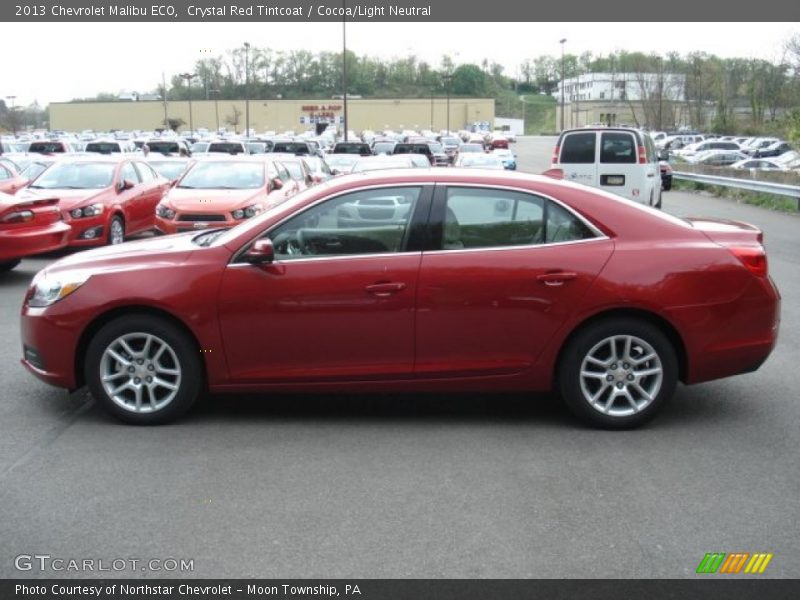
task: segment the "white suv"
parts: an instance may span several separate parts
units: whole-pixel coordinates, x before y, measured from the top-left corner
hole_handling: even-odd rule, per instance
[[[650,136],[640,130],[629,128],[589,127],[562,131],[552,158],[552,168],[562,170],[564,180],[580,183],[620,195],[633,201],[661,208],[661,179],[656,148]]]

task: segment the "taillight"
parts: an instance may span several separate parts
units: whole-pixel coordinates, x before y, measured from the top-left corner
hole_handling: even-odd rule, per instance
[[[644,146],[639,146],[638,149],[638,154],[639,164],[645,164],[649,161],[647,161],[646,150]]]
[[[558,161],[559,158],[560,146],[556,146],[554,149],[553,154],[551,161],[552,164],[558,164],[559,160]]]
[[[748,246],[740,247],[729,247],[729,249],[752,274],[761,277],[766,277],[768,270],[768,266],[766,254],[763,247]]]
[[[33,220],[34,216],[33,212],[29,210],[23,210],[19,211],[11,212],[3,216],[0,222],[8,224],[14,224],[27,222]]]

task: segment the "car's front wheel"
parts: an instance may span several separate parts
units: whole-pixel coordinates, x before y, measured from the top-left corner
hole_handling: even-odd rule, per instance
[[[125,232],[123,219],[120,216],[116,215],[111,220],[109,225],[108,240],[108,245],[116,245],[124,242]]]
[[[678,370],[676,352],[668,337],[657,327],[645,321],[629,318],[609,318],[589,325],[577,333],[564,350],[559,364],[558,381],[563,398],[573,413],[589,424],[610,429],[624,429],[638,426],[654,417],[674,392],[678,377]]]
[[[166,423],[179,417],[192,405],[200,393],[203,372],[198,349],[188,335],[167,320],[147,315],[135,315],[114,320],[102,327],[89,343],[86,354],[85,375],[87,384],[93,396],[106,410],[119,419],[129,423],[145,425]]]

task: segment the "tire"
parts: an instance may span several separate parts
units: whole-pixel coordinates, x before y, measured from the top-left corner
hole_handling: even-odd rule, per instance
[[[672,187],[672,179],[671,177],[663,181],[663,190],[666,191],[670,191]]]
[[[12,260],[8,261],[0,262],[0,273],[9,271],[13,269],[21,263],[21,259]]]
[[[640,426],[654,417],[674,393],[678,377],[678,367],[675,349],[665,334],[655,326],[639,319],[616,317],[589,324],[572,338],[562,353],[557,375],[560,391],[568,407],[576,416],[589,425],[606,429],[627,429]],[[635,362],[650,356],[650,360]],[[616,352],[612,356],[612,343]]]
[[[107,245],[115,245],[124,242],[125,231],[123,219],[118,215],[114,215],[109,223],[109,229],[107,237]]]
[[[153,425],[171,422],[184,414],[196,400],[202,388],[203,372],[199,352],[194,342],[180,329],[167,320],[147,315],[133,315],[116,319],[103,326],[91,340],[86,351],[85,379],[92,395],[109,413],[124,422],[139,425]],[[104,383],[102,379],[104,375],[111,378]],[[152,378],[152,383],[147,381],[148,376]]]

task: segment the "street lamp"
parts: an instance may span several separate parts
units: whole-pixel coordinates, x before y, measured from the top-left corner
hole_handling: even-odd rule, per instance
[[[218,101],[220,90],[218,89],[209,89],[209,93],[214,95],[215,116],[216,122],[216,134],[218,135],[220,130],[219,119],[218,105]]]
[[[250,133],[249,104],[249,54],[250,44],[247,42],[244,43],[245,55],[245,92],[246,114],[245,116],[246,120],[245,137],[249,137]]]
[[[521,95],[520,94],[519,98],[523,105],[523,135],[527,134],[526,133],[526,104],[525,97]]]
[[[564,45],[567,40],[566,38],[562,38],[559,42],[561,46],[561,119],[560,128],[563,132],[564,128],[564,122],[565,100],[565,66],[564,49]]]
[[[450,135],[450,83],[453,77],[452,73],[448,73],[444,75],[443,74],[442,78],[446,84],[446,92],[447,96],[446,105],[446,125],[447,135]]]
[[[16,117],[14,112],[15,108],[15,103],[16,95],[10,95],[5,98],[11,101],[10,114],[13,134],[16,138]]]
[[[180,78],[186,81],[188,95],[189,111],[189,122],[190,136],[193,132],[193,117],[192,112],[191,89],[191,80],[197,75],[194,73],[183,73],[178,75]]]
[[[347,88],[346,43],[346,0],[342,0],[343,13],[342,28],[343,47],[342,60],[342,77],[343,99],[343,111],[344,121],[343,125],[344,133],[344,141],[348,142],[348,130],[349,126],[348,121],[348,107]]]

